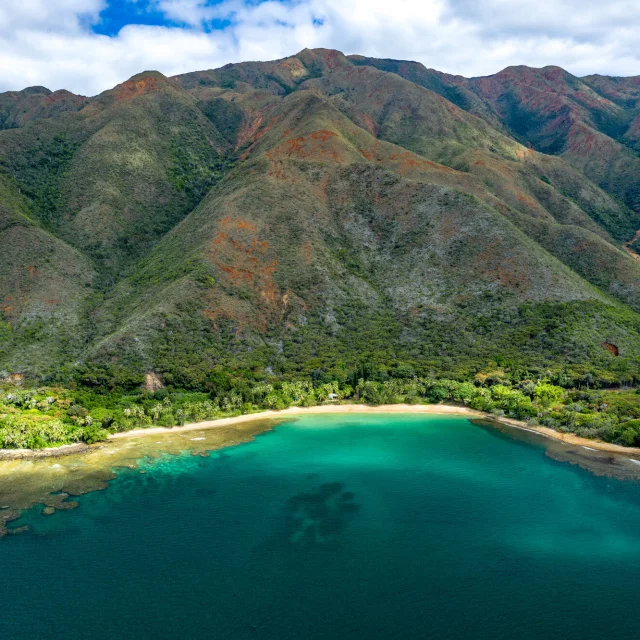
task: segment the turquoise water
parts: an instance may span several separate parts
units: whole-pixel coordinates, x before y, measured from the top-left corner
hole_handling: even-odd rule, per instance
[[[23,517],[33,531],[0,540],[0,639],[213,638],[217,639],[538,638],[636,638],[640,569],[640,483],[595,476],[581,468],[549,459],[542,445],[523,444],[458,417],[378,415],[350,416],[308,416],[259,436],[254,442],[201,457],[168,457],[144,466],[147,472],[123,471],[108,489],[79,497],[80,508],[43,517],[36,508]]]

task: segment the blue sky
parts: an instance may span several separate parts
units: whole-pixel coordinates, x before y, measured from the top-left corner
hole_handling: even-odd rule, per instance
[[[89,18],[89,24],[94,33],[110,36],[116,36],[122,28],[130,24],[183,27],[184,23],[176,22],[167,18],[164,12],[159,9],[156,3],[145,0],[134,2],[130,0],[111,0],[99,14],[97,19]]]
[[[159,2],[151,0],[110,0],[96,18],[88,16],[88,24],[94,33],[112,37],[117,35],[124,26],[131,25],[163,26],[173,28],[189,28],[193,25],[179,19],[173,19],[163,11]],[[207,32],[224,29],[230,25],[230,20],[211,19],[202,23],[201,28]],[[222,4],[224,0],[210,0],[199,3],[203,8],[207,8]]]
[[[324,47],[372,56],[415,60],[442,71],[470,76],[492,74],[509,65],[524,64],[532,66],[559,65],[576,74],[640,75],[640,1],[634,0],[387,0],[0,0],[0,91],[38,84],[55,89],[63,88],[92,96],[145,69],[156,69],[168,75],[200,69],[215,68],[234,61],[275,59],[294,54],[306,47]]]

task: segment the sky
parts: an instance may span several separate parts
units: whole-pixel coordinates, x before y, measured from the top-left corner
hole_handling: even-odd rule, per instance
[[[95,95],[143,70],[156,69],[167,75],[219,67],[230,62],[279,59],[306,48],[323,47],[370,56],[415,60],[438,70],[467,76],[490,75],[510,65],[523,64],[533,66],[558,65],[575,74],[640,75],[640,0],[601,0],[0,0],[0,92],[41,84],[53,90],[64,88],[83,95]]]

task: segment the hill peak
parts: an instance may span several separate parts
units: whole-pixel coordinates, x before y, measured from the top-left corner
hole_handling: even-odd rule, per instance
[[[53,92],[51,90],[43,86],[32,86],[15,93],[21,93],[25,95],[49,95]]]
[[[516,76],[524,79],[529,78],[543,78],[547,80],[552,80],[574,78],[576,77],[561,67],[554,65],[549,65],[542,67],[535,67],[524,65],[511,65],[506,67],[497,73],[478,77],[472,79],[481,80],[487,78],[500,78]]]
[[[112,96],[118,101],[129,100],[144,94],[155,93],[167,89],[176,89],[176,84],[159,71],[150,70],[136,74],[124,82],[118,85],[104,94]]]
[[[300,60],[308,67],[320,66],[322,68],[331,70],[341,66],[351,66],[352,64],[344,53],[338,50],[321,48],[309,49],[306,48],[294,56]]]
[[[124,82],[135,82],[152,78],[160,80],[168,81],[168,79],[165,75],[160,72],[156,70],[145,70],[134,75],[130,77],[128,81]]]

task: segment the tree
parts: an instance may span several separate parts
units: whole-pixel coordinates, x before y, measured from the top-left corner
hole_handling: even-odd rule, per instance
[[[560,387],[546,383],[538,383],[533,391],[534,398],[538,401],[538,403],[544,407],[549,407],[558,402],[563,398],[565,394],[564,390]]]

